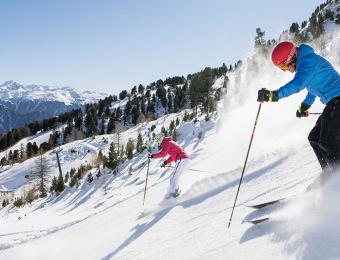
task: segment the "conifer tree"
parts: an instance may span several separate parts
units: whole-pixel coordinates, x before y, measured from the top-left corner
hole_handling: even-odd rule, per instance
[[[140,104],[140,110],[143,115],[146,115],[146,107],[145,100],[143,97]]]
[[[145,94],[145,98],[149,101],[151,97],[151,91],[149,90],[147,90]]]
[[[101,128],[100,135],[104,135],[105,133],[105,121],[104,117],[102,117],[101,124]]]
[[[105,109],[104,113],[105,117],[105,118],[109,118],[111,114],[111,111],[108,105]]]
[[[168,103],[167,101],[168,105],[168,111],[171,112],[173,111],[173,99],[170,89],[168,89],[168,93],[167,97],[168,101],[167,99]]]
[[[101,172],[100,165],[97,165],[97,167],[98,171],[96,175],[97,179],[99,179],[101,175]]]
[[[156,93],[157,97],[160,99],[161,105],[164,107],[162,108],[166,108],[167,102],[166,94],[166,90],[164,86],[162,85],[158,87],[156,91]]]
[[[75,129],[76,127],[79,131],[80,130],[83,123],[83,118],[80,116],[76,118],[75,121]]]
[[[50,192],[52,192],[52,193],[58,190],[57,189],[58,180],[56,176],[54,176],[52,180],[51,187],[50,188]]]
[[[33,154],[37,154],[39,149],[39,148],[36,143],[37,142],[33,142],[32,147]]]
[[[134,106],[131,111],[131,121],[135,126],[137,123],[137,121],[140,113],[138,107],[136,106]]]
[[[185,122],[188,121],[190,116],[188,112],[186,110],[183,117],[183,121]]]
[[[22,160],[24,157],[24,147],[23,143],[21,143],[20,148],[20,159]]]
[[[89,184],[94,180],[92,175],[91,172],[90,172],[87,177],[87,181]]]
[[[155,113],[155,104],[152,100],[148,102],[147,107],[147,113]]]
[[[119,99],[122,100],[126,98],[127,96],[127,92],[128,91],[124,90],[119,94]]]
[[[119,161],[124,161],[125,157],[125,152],[124,145],[121,145],[120,154],[119,159],[121,160]]]
[[[134,146],[133,142],[131,138],[129,138],[126,146],[126,156],[128,159],[132,159],[133,157]]]
[[[168,134],[164,126],[162,126],[161,131],[161,133],[165,134],[163,135],[165,136],[169,135]]]
[[[142,153],[144,149],[143,148],[143,139],[140,133],[139,132],[137,139],[136,149],[138,153]]]
[[[64,180],[62,173],[60,171],[57,181],[57,186],[56,191],[60,193],[63,191],[64,191],[65,187]]]
[[[106,161],[106,166],[110,168],[110,169],[114,171],[117,167],[119,162],[118,154],[114,144],[112,141],[110,145],[108,157]]]
[[[256,28],[255,46],[258,47],[265,45],[265,41],[264,36],[265,36],[265,32],[260,29],[262,28]]]
[[[122,116],[122,111],[119,106],[115,111],[114,114],[114,121],[120,121]]]
[[[19,159],[19,150],[15,149],[13,153],[13,159],[16,163]]]
[[[70,179],[70,184],[69,182],[70,187],[78,186],[79,184],[79,180],[76,175],[75,173]]]
[[[78,186],[79,184],[79,180],[76,173],[76,169],[75,168],[71,168],[70,171],[70,177],[69,186],[71,187]]]
[[[8,164],[8,162],[5,156],[4,157],[3,156],[0,162],[0,163],[2,167]]]
[[[173,120],[171,120],[169,127],[169,129],[171,132],[176,128],[175,121]]]
[[[145,87],[141,84],[138,86],[138,93],[140,94],[144,94]]]
[[[177,141],[177,132],[176,127],[172,132],[172,139],[175,141]]]
[[[289,30],[290,33],[299,33],[299,24],[297,23],[292,23],[292,24]]]
[[[210,68],[205,68],[202,72],[194,74],[189,88],[189,93],[191,101],[191,105],[194,110],[196,117],[197,117],[198,106],[202,104],[205,108],[207,105],[207,101],[212,91],[213,79],[212,69]]]
[[[110,117],[107,127],[107,134],[110,134],[114,132],[115,128],[115,123],[113,118],[111,117]]]
[[[131,90],[131,96],[136,95],[137,91],[137,87],[135,85]]]
[[[11,149],[8,154],[8,160],[12,165],[13,163],[13,153]]]
[[[126,104],[124,112],[124,123],[127,124],[129,123],[129,118],[132,107],[131,101],[128,101]]]
[[[31,158],[33,151],[32,143],[30,142],[28,142],[26,146],[26,154],[28,158]]]
[[[37,180],[37,189],[39,192],[39,196],[42,198],[47,196],[47,185],[50,179],[50,175],[51,167],[49,160],[45,158],[41,151],[40,150],[40,154],[37,158],[35,162],[36,166],[33,174],[32,175],[33,179]]]
[[[102,150],[100,150],[97,157],[96,161],[97,165],[101,165],[103,161],[103,155]]]
[[[8,199],[4,199],[2,202],[2,207],[6,207],[9,203],[9,200]]]

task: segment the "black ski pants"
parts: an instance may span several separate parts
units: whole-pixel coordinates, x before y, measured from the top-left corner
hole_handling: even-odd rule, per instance
[[[322,169],[325,169],[327,166],[334,169],[338,165],[340,164],[340,96],[329,101],[317,121],[316,124],[309,134],[308,139],[315,153],[320,164]]]

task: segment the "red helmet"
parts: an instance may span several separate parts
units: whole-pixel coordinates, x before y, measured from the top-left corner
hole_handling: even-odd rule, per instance
[[[289,42],[281,42],[275,47],[272,53],[272,62],[277,66],[283,63],[287,65],[291,63],[292,58],[297,54],[297,48],[293,43]]]

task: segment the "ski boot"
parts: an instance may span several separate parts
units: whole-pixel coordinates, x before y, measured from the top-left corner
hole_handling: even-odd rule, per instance
[[[174,198],[178,197],[181,193],[181,189],[180,191],[179,186],[175,191],[174,193],[171,193],[171,196]]]

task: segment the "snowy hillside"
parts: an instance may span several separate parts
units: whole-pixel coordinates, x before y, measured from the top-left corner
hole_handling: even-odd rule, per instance
[[[8,81],[0,85],[0,98],[2,101],[6,101],[10,102],[19,99],[28,100],[51,101],[62,102],[66,105],[70,105],[76,103],[82,105],[89,103],[93,103],[99,99],[107,96],[107,94],[102,93],[98,93],[87,91],[80,92],[73,88],[69,87],[53,87],[41,85],[22,85],[17,83],[13,81]]]
[[[0,85],[0,132],[6,132],[13,128],[22,126],[33,121],[55,116],[67,111],[81,107],[88,103],[93,103],[107,96],[107,94],[97,93],[88,91],[80,92],[70,87],[54,87],[38,85],[22,85],[12,81],[8,81]]]
[[[333,176],[329,184],[322,188],[306,193],[306,187],[316,179],[321,170],[307,139],[308,134],[318,118],[313,115],[298,119],[294,114],[307,92],[300,93],[274,103],[266,103],[262,106],[245,175],[230,230],[227,226],[258,107],[257,92],[260,88],[276,89],[291,79],[293,75],[273,67],[270,60],[259,56],[252,56],[238,70],[228,75],[229,83],[225,98],[219,103],[219,112],[209,121],[205,121],[202,114],[197,123],[185,122],[178,126],[178,142],[191,156],[191,165],[180,181],[182,195],[176,199],[165,200],[171,168],[165,169],[159,168],[160,160],[151,160],[145,208],[141,214],[147,164],[147,151],[124,163],[116,177],[107,171],[98,179],[89,184],[84,180],[78,189],[69,187],[60,195],[37,200],[21,208],[14,208],[11,204],[0,210],[0,259],[202,259],[340,259],[339,189],[340,176]],[[60,154],[63,172],[95,159],[100,149],[107,153],[109,144],[103,142],[107,138],[113,142],[115,135],[105,135],[63,145]],[[30,181],[24,177],[34,166],[34,158],[0,172],[0,182],[6,190],[14,190],[19,194],[25,191]],[[336,69],[340,71],[340,27],[327,26],[326,44],[316,50],[332,62]],[[129,138],[135,139],[139,131],[145,139],[152,124],[156,126],[155,132],[159,132],[162,126],[168,126],[172,120],[183,117],[183,113],[166,115],[153,122],[140,124],[122,133],[122,143]],[[266,210],[256,211],[246,206],[284,197],[291,197],[286,202]],[[248,218],[257,218],[270,215],[272,219],[255,226],[242,221]],[[51,152],[47,156],[52,163],[54,176],[58,174],[55,154]],[[324,106],[318,101],[311,107],[310,112],[321,112]],[[96,175],[97,169],[92,169],[92,174]],[[132,175],[127,175],[131,166]],[[37,135],[35,141],[40,142]]]

